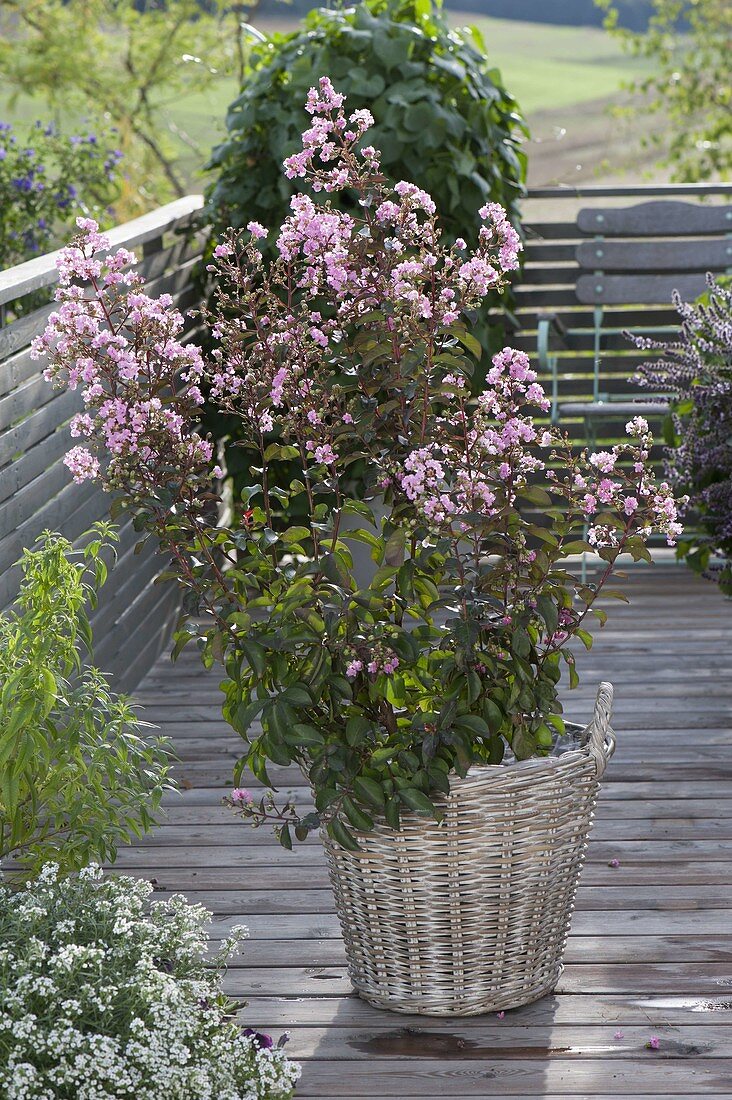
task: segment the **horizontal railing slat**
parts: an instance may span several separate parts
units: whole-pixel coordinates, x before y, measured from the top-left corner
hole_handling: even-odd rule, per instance
[[[77,411],[84,407],[79,390],[57,392],[52,402],[44,405],[0,434],[0,467],[3,467],[17,455],[35,445],[40,441],[53,433],[61,426]],[[0,469],[0,478],[4,478],[8,472],[4,469]]]
[[[153,605],[147,616],[135,625],[124,623],[118,625],[110,637],[120,636],[121,645],[109,655],[105,655],[105,668],[114,678],[115,686],[124,691],[131,691],[148,672],[155,661],[168,644],[179,612],[179,596],[174,586],[161,586],[157,589],[160,596],[159,601]],[[130,645],[130,637],[137,640],[137,645]]]

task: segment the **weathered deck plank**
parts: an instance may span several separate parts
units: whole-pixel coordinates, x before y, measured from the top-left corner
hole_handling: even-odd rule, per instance
[[[635,570],[628,583],[634,597],[631,609],[620,605],[582,663],[583,685],[567,699],[567,716],[580,720],[588,714],[596,681],[609,678],[615,684],[618,752],[608,771],[574,918],[565,969],[555,995],[505,1016],[449,1021],[392,1015],[369,1007],[351,993],[321,851],[315,839],[293,853],[284,852],[267,832],[250,830],[221,806],[239,743],[219,717],[216,673],[206,673],[188,653],[174,667],[161,658],[138,692],[148,717],[173,738],[180,758],[178,772],[188,789],[170,802],[166,822],[151,836],[120,853],[117,868],[155,878],[161,898],[178,889],[214,910],[213,939],[238,922],[249,924],[251,940],[225,978],[228,991],[250,1002],[244,1014],[253,1026],[292,1033],[292,1055],[304,1060],[302,1098],[507,1097],[548,1100],[665,1097],[683,1100],[706,1096],[732,1100],[732,650],[729,644],[732,608],[715,589],[676,567]],[[308,793],[295,771],[283,771],[280,782],[307,801]],[[652,1034],[660,1038],[657,1052],[645,1047]]]

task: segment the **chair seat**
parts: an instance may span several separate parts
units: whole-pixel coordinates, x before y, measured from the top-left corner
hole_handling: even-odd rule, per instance
[[[668,401],[664,400],[649,402],[629,400],[625,401],[610,401],[562,403],[560,407],[562,414],[579,415],[585,417],[641,415],[658,415],[666,412],[669,407]]]

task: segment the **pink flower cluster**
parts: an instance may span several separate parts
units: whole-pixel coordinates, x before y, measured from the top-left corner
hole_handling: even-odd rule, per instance
[[[353,680],[363,672],[374,678],[382,672],[387,675],[392,675],[400,665],[399,659],[384,642],[370,640],[358,647],[351,647],[347,656],[346,673],[347,678]]]
[[[155,469],[165,468],[169,478],[185,479],[203,473],[212,456],[212,445],[190,429],[191,410],[203,402],[199,384],[204,368],[199,347],[181,340],[184,321],[167,293],[154,300],[143,292],[141,277],[129,269],[137,258],[124,248],[103,259],[96,254],[110,245],[92,219],[77,219],[81,233],[73,245],[61,251],[58,261],[60,284],[55,296],[59,306],[50,316],[44,333],[32,342],[32,358],[51,357],[44,377],[74,390],[80,387],[85,410],[71,420],[71,435],[91,439],[95,450],[103,450],[109,460],[103,465],[90,449],[76,445],[64,459],[76,482],[103,477],[113,486],[140,486]],[[92,284],[88,292],[74,280]]]
[[[363,206],[363,221],[315,204],[303,194],[292,198],[293,212],[282,227],[277,247],[286,263],[302,256],[307,266],[298,284],[314,294],[325,287],[336,295],[342,319],[388,304],[397,316],[405,315],[449,326],[457,319],[462,308],[474,308],[490,291],[500,286],[505,273],[516,269],[522,242],[500,206],[489,203],[480,210],[479,246],[473,254],[461,256],[466,247],[464,240],[451,249],[440,248],[435,203],[429,194],[411,182],[398,181],[391,190],[382,182],[379,153],[372,146],[358,147],[374,120],[369,111],[344,112],[344,96],[336,93],[328,77],[310,90],[307,109],[314,116],[311,127],[303,133],[303,150],[284,161],[287,176],[307,178],[315,190],[334,192],[349,188],[378,200]],[[381,262],[366,264],[360,245],[379,238]]]
[[[311,125],[302,135],[303,150],[286,159],[284,163],[286,176],[291,179],[304,177],[317,159],[323,164],[338,161],[339,147],[352,148],[375,122],[369,110],[359,110],[346,117],[342,109],[346,97],[336,92],[329,78],[321,77],[317,88],[310,88],[305,109],[313,117]],[[338,162],[333,168],[321,173],[316,181],[316,190],[334,191],[343,187],[347,181],[346,169]],[[362,154],[367,160],[374,161],[374,151],[370,149],[371,157],[363,149]]]
[[[623,528],[601,521],[602,514],[610,512],[633,522],[645,538],[655,529],[665,534],[668,545],[673,546],[682,530],[678,517],[678,505],[667,482],[656,483],[649,464],[652,436],[647,421],[638,415],[626,424],[626,432],[631,438],[631,444],[613,446],[611,451],[599,451],[589,456],[587,470],[575,472],[572,485],[578,497],[581,510],[589,522],[599,516],[599,521],[588,523],[587,542],[599,549],[618,546],[623,536]]]
[[[555,429],[538,430],[528,407],[546,412],[549,404],[525,353],[506,347],[494,357],[486,378],[489,387],[477,399],[475,409],[469,410],[460,386],[456,393],[458,407],[435,421],[430,443],[411,451],[394,477],[408,501],[415,505],[426,527],[459,537],[471,528],[477,537],[475,517],[497,521],[515,507],[518,495],[541,477],[544,490],[563,498],[575,526],[585,525],[587,542],[598,549],[621,549],[633,532],[645,539],[655,530],[664,534],[672,546],[681,530],[676,503],[667,482],[656,483],[650,464],[651,434],[646,421],[638,416],[627,424],[628,443],[587,456],[573,457],[569,443]],[[560,612],[559,627],[550,642],[557,645],[566,640],[575,624],[570,613]],[[548,467],[541,450],[554,446],[564,449],[558,468]],[[516,545],[517,559],[531,563],[532,553],[521,537]]]
[[[529,404],[546,410],[548,403],[525,353],[506,347],[494,357],[486,379],[491,387],[478,397],[475,409],[469,411],[462,388],[458,386],[458,408],[436,422],[437,434],[428,445],[414,450],[406,457],[403,470],[396,473],[396,478],[407,499],[416,505],[428,525],[438,527],[451,523],[453,517],[458,517],[460,529],[465,528],[459,517],[467,513],[479,513],[489,518],[514,502],[517,490],[526,484],[528,475],[543,468],[543,462],[529,447],[538,439],[532,418],[523,411]],[[449,376],[449,381],[453,386],[457,380]]]

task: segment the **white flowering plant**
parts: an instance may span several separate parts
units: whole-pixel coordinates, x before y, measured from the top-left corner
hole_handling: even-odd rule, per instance
[[[237,1006],[222,994],[219,972],[246,930],[236,930],[215,959],[205,962],[206,924],[212,914],[178,896],[166,901],[150,903],[152,884],[128,878],[105,876],[93,865],[72,877],[60,878],[56,864],[46,864],[38,878],[17,891],[0,885],[0,1092],[6,1100],[268,1100],[287,1100],[291,1095],[300,1070],[268,1036],[240,1027],[234,1015]]]
[[[267,795],[259,804],[241,787],[231,800],[255,823],[273,819],[285,847],[319,827],[350,849],[380,815],[395,829],[404,810],[437,817],[452,772],[548,752],[563,728],[558,688],[563,661],[576,683],[572,640],[591,645],[588,622],[606,617],[598,602],[621,554],[649,558],[645,540],[656,529],[673,541],[679,529],[669,487],[655,482],[649,463],[651,434],[641,417],[628,423],[628,443],[598,454],[576,453],[562,432],[546,425],[547,400],[525,353],[507,347],[492,359],[484,392],[473,401],[467,384],[482,350],[470,330],[472,311],[517,268],[520,240],[499,206],[482,207],[477,249],[443,244],[434,201],[410,182],[389,183],[367,135],[373,121],[367,109],[347,114],[343,98],[326,77],[309,93],[302,150],[284,162],[287,176],[305,182],[276,238],[277,259],[266,263],[258,246],[269,230],[255,222],[226,236],[214,249],[215,308],[202,311],[215,345],[210,356],[180,339],[183,321],[166,300],[145,297],[128,253],[102,258],[105,245],[92,223],[61,257],[60,307],[34,351],[51,358],[46,377],[60,385],[82,386],[87,409],[72,426],[86,440],[67,459],[75,478],[99,477],[160,541],[190,597],[174,652],[196,636],[205,662],[224,665],[224,716],[246,741],[235,779],[248,767],[269,786],[268,763],[300,766],[315,792],[315,811],[303,815]],[[259,455],[233,526],[222,527],[212,515],[212,446],[195,428],[204,392],[223,411],[240,419],[242,442]],[[596,581],[584,581],[568,559],[595,550],[604,566]],[[366,543],[375,562],[369,583],[359,581],[350,551],[354,542]],[[364,499],[349,497],[350,469],[357,460],[368,469]],[[301,473],[284,486],[273,480],[271,463],[279,458],[295,464]],[[282,528],[276,516],[303,500],[305,520]],[[327,196],[344,190],[351,214],[334,209]]]

